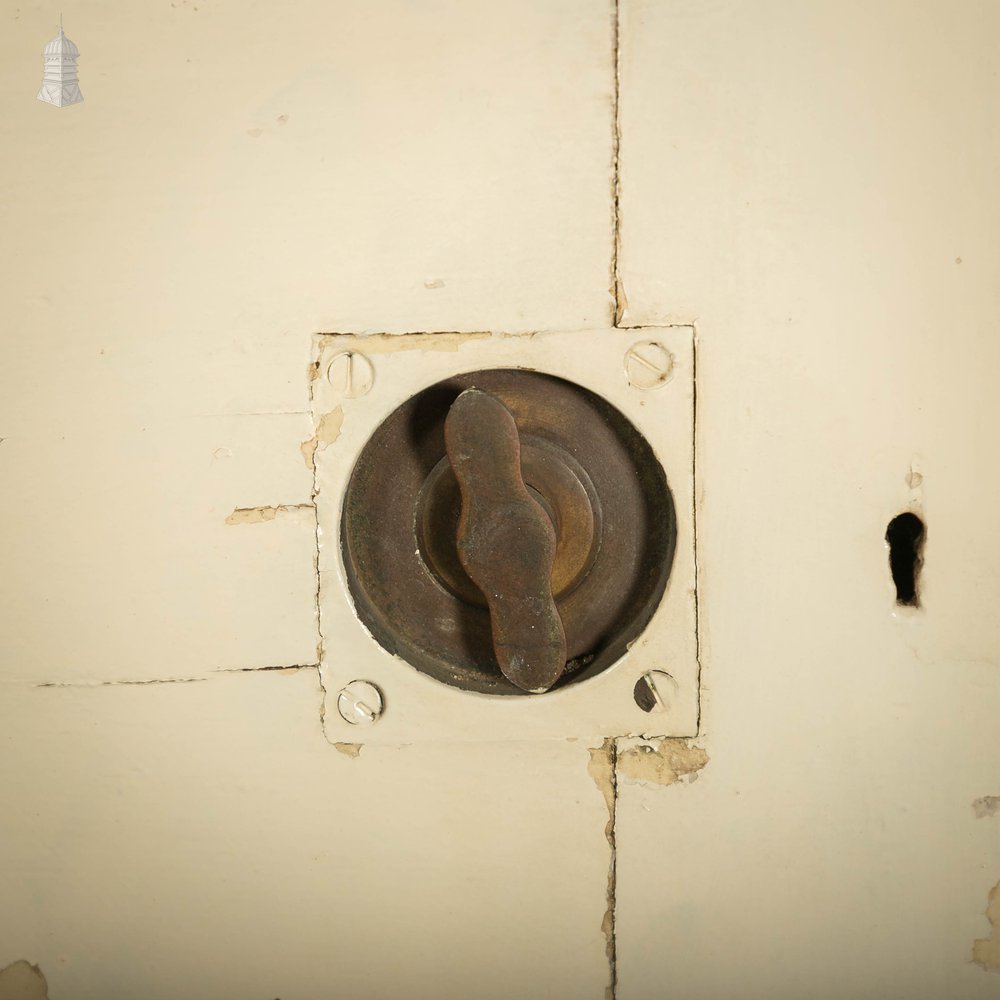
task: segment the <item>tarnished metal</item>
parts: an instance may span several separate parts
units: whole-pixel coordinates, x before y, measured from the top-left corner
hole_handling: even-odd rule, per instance
[[[529,493],[522,478],[519,434],[514,418],[498,399],[479,389],[467,389],[452,405],[444,426],[447,454],[461,491],[462,507],[457,532],[457,550],[463,568],[485,597],[490,613],[494,651],[503,674],[521,689],[535,694],[548,690],[562,674],[566,661],[565,634],[552,593],[550,580],[556,551],[556,532],[548,513]]]
[[[665,588],[675,544],[674,510],[664,473],[646,441],[617,409],[584,388],[545,374],[504,368],[460,375],[425,389],[396,409],[375,432],[356,463],[344,499],[342,526],[343,562],[356,611],[375,639],[422,671],[445,683],[486,694],[519,695],[540,688],[557,657],[567,662],[552,684],[556,688],[598,672],[617,660],[648,621]],[[450,410],[465,390],[474,388],[489,394],[513,417],[520,448],[521,482],[551,523],[555,538],[548,587],[565,635],[565,648],[539,673],[505,673],[495,639],[497,617],[484,593],[491,580],[523,584],[531,594],[541,594],[538,560],[519,567],[505,564],[532,555],[499,516],[487,514],[506,541],[482,547],[481,570],[466,571],[457,542],[463,505],[460,486],[446,452],[445,428]],[[478,467],[489,475],[498,436],[506,440],[512,431],[483,430],[486,453]],[[512,616],[512,647],[527,647],[522,628],[531,616],[522,609]],[[534,507],[528,533],[537,531]],[[542,613],[551,640],[552,620]],[[510,454],[503,459],[510,474]]]

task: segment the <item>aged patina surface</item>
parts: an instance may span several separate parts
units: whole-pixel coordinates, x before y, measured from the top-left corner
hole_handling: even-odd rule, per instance
[[[356,609],[378,642],[437,679],[471,690],[494,694],[535,692],[598,673],[616,659],[644,626],[663,592],[672,560],[676,532],[672,499],[661,466],[642,436],[613,406],[579,386],[535,371],[497,369],[460,375],[430,387],[404,403],[378,428],[356,464],[345,499],[342,526],[344,560]],[[486,519],[504,536],[502,544],[477,536],[472,523]],[[480,511],[463,525],[461,478],[465,483],[468,508]],[[519,661],[530,647],[534,664]]]

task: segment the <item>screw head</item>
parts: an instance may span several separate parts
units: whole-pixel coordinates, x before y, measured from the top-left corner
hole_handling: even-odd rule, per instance
[[[337,700],[337,709],[344,721],[353,725],[371,725],[380,718],[384,707],[384,701],[381,690],[370,682],[362,680],[354,680],[340,691]]]
[[[671,378],[675,362],[674,356],[658,341],[642,341],[631,346],[625,356],[625,372],[629,384],[636,388],[646,390],[657,388],[667,383]]]
[[[333,356],[326,369],[326,378],[340,398],[356,398],[364,395],[371,390],[374,380],[374,371],[372,363],[365,355],[355,351],[346,351]]]
[[[672,701],[678,690],[678,685],[675,679],[665,671],[657,670],[651,670],[644,673],[636,683],[633,690],[633,696],[639,708],[648,713],[657,712],[664,712],[669,709]]]

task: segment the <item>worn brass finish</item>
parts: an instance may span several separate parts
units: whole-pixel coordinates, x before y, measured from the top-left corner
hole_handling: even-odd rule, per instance
[[[457,532],[457,550],[462,567],[483,594],[489,609],[495,657],[504,676],[522,690],[535,694],[548,690],[560,677],[567,661],[565,635],[550,585],[557,544],[554,518],[529,492],[522,477],[520,438],[513,415],[496,398],[480,389],[466,389],[451,406],[444,426],[448,458],[460,488],[462,505]]]
[[[556,548],[550,586],[556,599],[564,598],[588,573],[596,557],[601,530],[601,511],[599,499],[588,476],[571,455],[552,443],[520,434],[522,477],[530,494],[544,509],[556,531]],[[470,580],[459,560],[455,543],[455,511],[461,507],[460,489],[446,456],[429,475],[417,501],[417,540],[424,560],[444,586],[468,603],[480,607],[488,607],[482,591]]]
[[[460,488],[446,454],[445,423],[451,407],[465,390],[476,387],[496,398],[513,417],[520,442],[521,473],[525,487],[552,523],[555,539],[549,588],[565,633],[567,662],[555,689],[596,674],[618,659],[642,630],[664,592],[673,555],[676,529],[672,498],[662,469],[647,442],[621,413],[604,400],[581,387],[554,377],[515,368],[463,374],[429,387],[401,405],[377,429],[356,463],[345,495],[341,539],[349,586],[358,616],[380,644],[440,681],[484,694],[523,695],[526,690],[503,675],[495,652],[488,600],[461,563],[457,542],[462,503]]]

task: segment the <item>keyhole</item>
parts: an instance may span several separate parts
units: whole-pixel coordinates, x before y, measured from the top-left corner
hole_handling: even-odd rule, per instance
[[[922,562],[922,551],[925,529],[923,521],[913,512],[905,512],[893,518],[889,523],[885,537],[889,547],[889,560],[892,577],[896,588],[896,604],[906,606],[919,606],[918,589],[918,577]]]

